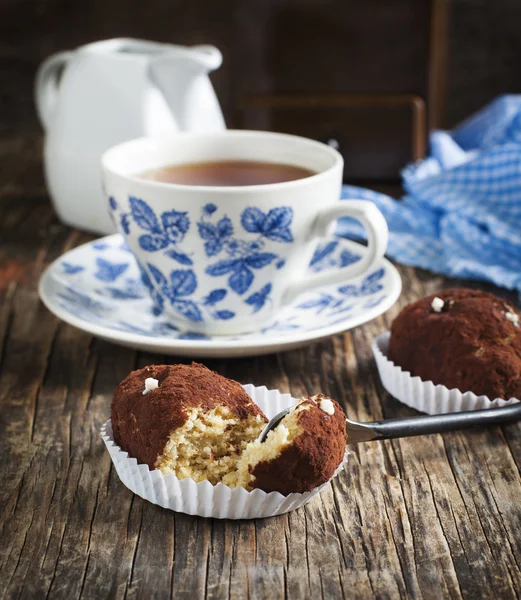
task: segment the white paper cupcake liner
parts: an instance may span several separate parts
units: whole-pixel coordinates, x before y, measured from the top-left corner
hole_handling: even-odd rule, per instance
[[[432,414],[439,414],[501,407],[516,403],[520,399],[512,398],[508,400],[497,398],[493,400],[484,395],[479,396],[469,391],[463,392],[458,389],[449,389],[443,385],[436,385],[431,381],[425,381],[395,365],[387,356],[390,336],[390,332],[384,332],[372,341],[372,347],[382,384],[388,393],[403,403],[425,413]]]
[[[329,481],[307,493],[294,493],[284,496],[278,492],[267,493],[259,489],[249,492],[243,488],[231,488],[221,483],[214,486],[207,481],[197,483],[190,478],[178,479],[174,474],[164,475],[158,470],[150,470],[147,465],[139,464],[135,458],[130,458],[114,441],[110,419],[101,427],[101,435],[109,452],[117,473],[123,484],[136,494],[152,503],[168,509],[193,515],[223,519],[245,519],[271,517],[294,510],[308,503]],[[257,387],[250,384],[242,386],[269,419],[298,401],[289,394],[282,394],[277,390],[268,390],[265,386]],[[344,468],[348,453],[347,448],[343,460],[336,470],[331,480]]]

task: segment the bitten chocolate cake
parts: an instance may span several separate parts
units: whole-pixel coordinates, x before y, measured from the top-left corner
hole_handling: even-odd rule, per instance
[[[519,315],[511,305],[502,299],[491,294],[477,290],[463,289],[448,289],[406,306],[392,323],[388,357],[398,366],[423,380],[444,385],[450,389],[456,388],[463,392],[471,391],[477,395],[485,395],[492,399],[499,398],[508,399],[512,397],[521,399],[521,327]]]
[[[130,373],[117,388],[112,405],[112,426],[116,443],[141,463],[147,464],[151,469],[160,469],[164,474],[175,473],[178,478],[190,477],[197,481],[207,480],[215,484],[236,465],[237,455],[245,448],[247,443],[257,438],[267,420],[239,383],[216,374],[200,364],[187,365],[151,366]]]
[[[276,491],[286,495],[292,492],[304,492],[314,489],[331,478],[344,456],[347,440],[345,415],[338,402],[320,394],[312,397],[301,399],[293,409],[269,435],[264,443],[257,442],[249,443],[237,464],[237,471],[224,478],[224,482],[230,485],[238,485],[248,488],[260,488],[267,492]]]
[[[344,413],[336,402],[322,395],[302,400],[295,407],[268,436],[263,445],[256,441],[267,420],[239,383],[220,376],[200,364],[190,365],[151,366],[131,373],[117,388],[112,406],[112,427],[116,443],[132,457],[154,469],[159,469],[165,474],[173,473],[180,479],[189,477],[197,481],[207,480],[214,484],[222,482],[231,487],[260,488],[267,492],[278,491],[284,494],[311,490],[330,479],[343,458],[347,439]]]

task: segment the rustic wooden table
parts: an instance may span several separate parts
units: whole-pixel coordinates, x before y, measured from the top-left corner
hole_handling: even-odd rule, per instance
[[[210,520],[169,512],[132,495],[118,479],[99,435],[100,425],[108,418],[113,388],[131,369],[151,363],[170,362],[175,358],[140,353],[100,341],[56,320],[39,302],[36,286],[43,269],[63,252],[91,238],[59,224],[50,207],[40,174],[40,147],[32,141],[9,140],[2,145],[0,171],[0,596],[4,598],[228,598],[408,598],[515,598],[521,593],[521,425],[352,446],[347,469],[306,507],[289,514],[265,520],[237,522]],[[455,282],[410,268],[400,268],[404,285],[401,300],[387,314],[362,327],[292,352],[253,358],[205,361],[209,367],[228,377],[289,391],[295,396],[323,391],[339,400],[350,418],[370,420],[411,415],[415,413],[387,395],[380,385],[369,345],[374,336],[385,329],[403,304]]]

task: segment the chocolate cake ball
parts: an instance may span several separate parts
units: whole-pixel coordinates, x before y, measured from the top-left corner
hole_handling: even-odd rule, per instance
[[[237,471],[229,474],[223,481],[231,486],[237,485],[250,489],[259,488],[267,492],[277,491],[284,495],[294,492],[304,492],[312,490],[330,479],[343,459],[346,447],[347,439],[345,415],[338,402],[320,394],[309,398],[302,399],[274,430],[269,433],[264,443],[254,442],[249,444],[238,462]]]
[[[388,358],[398,366],[423,380],[444,385],[450,389],[456,388],[463,392],[471,391],[477,395],[485,395],[492,399],[499,398],[508,399],[512,397],[521,399],[521,325],[518,312],[506,301],[489,293],[467,289],[449,289],[430,296],[406,306],[392,323]]]
[[[200,364],[193,363],[189,365],[168,365],[150,366],[130,373],[117,388],[112,405],[112,425],[115,442],[132,457],[154,469],[160,469],[164,474],[173,473],[180,478],[190,477],[196,481],[208,480],[215,484],[234,467],[238,456],[249,442],[257,438],[267,420],[239,383],[216,374]]]

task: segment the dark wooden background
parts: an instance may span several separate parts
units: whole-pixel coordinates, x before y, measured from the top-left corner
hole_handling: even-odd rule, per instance
[[[224,53],[224,65],[212,77],[229,126],[265,128],[289,131],[325,140],[333,137],[339,141],[346,163],[346,177],[352,180],[396,179],[400,168],[417,154],[413,146],[415,98],[426,105],[423,122],[438,126],[451,126],[502,92],[521,92],[521,2],[514,0],[266,0],[255,2],[248,0],[110,0],[0,0],[0,105],[2,134],[39,131],[33,104],[32,84],[37,65],[51,53],[103,38],[131,36],[183,44],[214,43]],[[290,98],[289,107],[280,108],[279,97]]]

